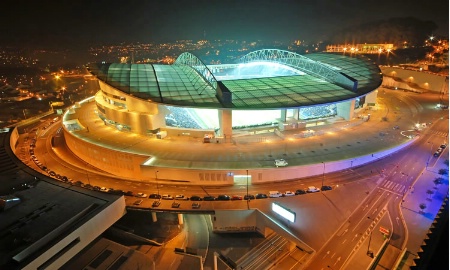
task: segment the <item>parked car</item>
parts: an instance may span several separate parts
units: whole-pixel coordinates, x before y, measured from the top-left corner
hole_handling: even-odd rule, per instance
[[[144,193],[140,193],[142,192],[138,193],[137,192],[136,197],[146,198],[148,195]]]
[[[201,203],[195,202],[193,204],[192,202],[192,207],[193,209],[197,209],[200,208],[201,205],[199,204]]]
[[[182,194],[179,194],[175,196],[175,200],[189,200],[189,197],[186,196]]]
[[[180,203],[176,202],[173,202],[172,204],[172,208],[179,208],[180,207]]]
[[[208,196],[204,196],[203,199],[205,201],[214,201],[216,198],[215,197],[211,195],[206,195]]]
[[[295,195],[299,195],[306,194],[306,191],[302,189],[298,189],[295,191]]]
[[[150,194],[149,198],[154,199],[161,199],[161,195],[156,193],[152,193],[154,194]]]
[[[275,162],[274,161],[276,167],[283,167],[288,165],[287,161],[283,159],[276,159]]]
[[[159,200],[155,200],[154,202],[153,200],[152,207],[158,207],[159,206],[161,202]]]
[[[244,200],[254,200],[255,198],[255,196],[254,195],[248,194],[249,195],[244,195]]]
[[[281,197],[284,195],[278,191],[269,191],[269,197],[272,198],[276,198]]]
[[[218,195],[217,200],[223,201],[227,201],[231,199],[230,196],[222,194],[220,195]]]
[[[193,201],[202,201],[202,198],[201,197],[197,195],[194,195],[190,197],[190,200]]]
[[[244,198],[242,196],[238,195],[232,195],[231,198],[231,200],[241,200]]]
[[[438,148],[434,154],[434,157],[438,157],[442,152],[443,148]]]
[[[295,194],[295,193],[291,191],[287,191],[282,195],[285,197],[290,196],[294,196]]]
[[[323,191],[332,190],[332,187],[327,185],[325,185],[321,187],[322,192]]]
[[[445,149],[447,145],[448,144],[443,144],[439,146],[441,147],[439,148]]]
[[[174,199],[171,195],[167,194],[163,194],[161,198],[164,200],[174,200]]]
[[[307,193],[313,193],[318,192],[321,190],[316,187],[314,186],[309,186],[307,190]]]
[[[260,194],[256,194],[255,197],[257,199],[264,199],[269,197],[265,194],[259,193]]]
[[[136,200],[133,204],[135,205],[139,205],[144,201],[142,199],[140,199]]]

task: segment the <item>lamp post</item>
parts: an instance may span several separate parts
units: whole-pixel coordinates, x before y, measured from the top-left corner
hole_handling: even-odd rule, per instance
[[[325,170],[325,164],[326,163],[322,162],[323,166],[323,170],[322,185],[321,185],[323,188],[324,184]]]
[[[249,194],[248,179],[248,170],[246,170],[246,190],[247,206],[249,210],[249,200],[250,202]]]
[[[432,141],[430,148],[430,153],[427,159],[426,166],[426,171],[428,168],[429,163],[432,153],[432,151],[434,143]],[[431,143],[429,142],[428,142],[429,144]]]
[[[160,199],[160,195],[158,183],[158,173],[159,171],[158,170],[156,171],[155,172],[156,185],[157,189],[158,199]]]
[[[248,197],[248,193],[249,189],[248,184],[248,170],[246,170],[246,189],[247,199]]]
[[[368,245],[367,254],[369,257],[373,258],[373,253],[374,252],[370,251],[370,246],[372,234],[372,229],[370,232]],[[370,220],[372,219],[370,217],[366,217]]]

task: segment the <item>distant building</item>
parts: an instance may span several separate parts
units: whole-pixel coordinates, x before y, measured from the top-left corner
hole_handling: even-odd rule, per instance
[[[393,44],[369,44],[365,43],[363,44],[347,44],[329,45],[326,47],[326,51],[329,52],[345,53],[346,52],[351,53],[372,54],[383,53],[391,51],[396,49]]]

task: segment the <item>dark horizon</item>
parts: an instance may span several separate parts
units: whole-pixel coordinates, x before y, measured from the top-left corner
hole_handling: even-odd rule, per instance
[[[437,27],[430,35],[448,36],[448,0],[437,0],[433,5],[403,0],[399,1],[390,1],[384,0],[368,2],[349,0],[337,2],[329,0],[299,3],[293,0],[273,1],[266,0],[256,1],[242,1],[232,0],[216,2],[204,1],[177,1],[173,0],[159,1],[133,1],[125,3],[120,1],[34,1],[13,1],[7,0],[3,5],[4,12],[0,18],[0,44],[28,46],[48,46],[73,48],[91,44],[103,44],[125,42],[158,42],[178,40],[225,39],[248,40],[303,40],[315,42],[325,39],[334,33],[350,27],[393,18],[413,17],[426,22],[434,22]]]

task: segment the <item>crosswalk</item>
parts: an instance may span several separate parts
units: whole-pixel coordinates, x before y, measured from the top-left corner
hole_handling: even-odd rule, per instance
[[[396,182],[388,180],[384,180],[386,181],[383,181],[379,187],[379,188],[395,193],[399,195],[403,195],[406,192],[407,186],[403,184]]]
[[[444,138],[448,137],[448,132],[441,131],[431,130],[430,129],[429,133],[439,137],[444,137]]]

